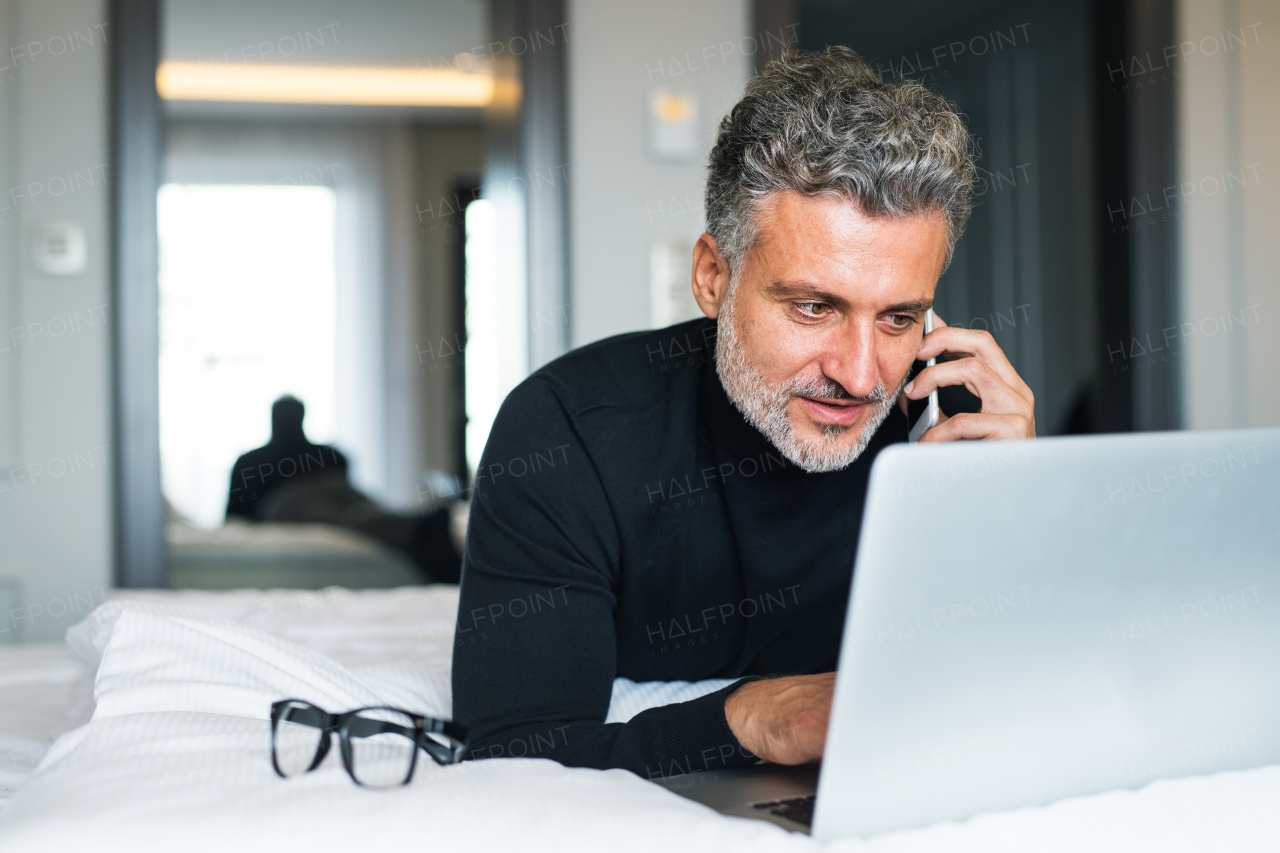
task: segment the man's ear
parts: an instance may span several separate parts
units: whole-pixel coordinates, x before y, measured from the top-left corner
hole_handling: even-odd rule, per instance
[[[710,318],[717,318],[721,303],[728,289],[729,281],[729,265],[721,254],[714,238],[708,233],[703,233],[696,243],[693,252],[692,285],[693,295],[703,313]]]

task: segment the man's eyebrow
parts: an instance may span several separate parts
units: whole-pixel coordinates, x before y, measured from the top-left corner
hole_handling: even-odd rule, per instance
[[[848,301],[843,297],[806,283],[794,283],[774,282],[768,286],[767,291],[770,296],[778,300],[793,299],[804,299],[829,304],[837,308],[847,307]]]
[[[810,284],[802,283],[789,284],[782,282],[775,282],[767,287],[768,294],[775,299],[805,299],[829,304],[837,308],[848,307],[848,299]],[[923,299],[894,304],[883,309],[879,313],[922,314],[933,306],[933,300]]]
[[[933,306],[933,300],[916,300],[897,304],[884,308],[880,313],[901,313],[916,314],[924,312]]]

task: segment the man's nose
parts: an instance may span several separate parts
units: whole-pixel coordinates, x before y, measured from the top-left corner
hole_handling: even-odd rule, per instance
[[[821,365],[824,374],[841,385],[851,395],[861,397],[870,395],[879,380],[875,347],[876,343],[873,325],[859,323],[846,326],[828,342]]]

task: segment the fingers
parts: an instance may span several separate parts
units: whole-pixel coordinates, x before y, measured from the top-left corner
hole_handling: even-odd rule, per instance
[[[995,413],[1030,414],[1034,409],[1033,399],[1029,400],[1012,388],[986,364],[977,358],[965,358],[959,360],[941,363],[921,371],[904,392],[911,399],[921,399],[938,388],[962,384],[973,394],[982,400],[982,412]]]
[[[979,359],[994,371],[1008,385],[1021,393],[1024,388],[1029,396],[1029,391],[991,334],[983,330],[953,328],[943,325],[926,336],[917,355],[919,361],[935,358],[945,353],[971,355]]]
[[[959,416],[959,421],[944,428],[942,423],[926,433],[922,440],[936,441],[966,438],[1027,438],[1035,436],[1034,413],[1034,395],[1016,373],[1012,374],[1016,384],[1012,384],[983,357],[977,355],[926,367],[904,390],[904,396],[914,399],[921,399],[940,387],[963,385],[982,401],[981,413]],[[1001,363],[1008,365],[1001,352]]]
[[[972,414],[962,413],[948,418],[922,436],[920,442],[939,442],[963,440],[1034,438],[1034,424],[1022,415],[1006,414]]]
[[[835,677],[833,672],[818,675],[796,676],[761,680],[743,685],[728,697],[725,704],[726,721],[742,746],[760,758],[780,764],[798,764],[821,757],[824,747]]]
[[[946,354],[962,356],[924,368],[904,389],[903,397],[920,400],[941,387],[963,385],[983,402],[979,414],[961,414],[948,418],[944,416],[936,427],[926,432],[921,441],[949,441],[969,439],[1032,438],[1035,434],[1033,393],[1016,371],[990,333],[982,330],[951,328],[935,314],[933,331],[926,335],[916,357],[925,361]]]

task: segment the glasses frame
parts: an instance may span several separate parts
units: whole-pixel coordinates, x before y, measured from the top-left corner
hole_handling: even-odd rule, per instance
[[[415,773],[419,748],[428,753],[438,765],[458,764],[466,750],[468,729],[454,722],[426,716],[391,706],[368,706],[337,714],[331,713],[305,700],[293,698],[273,702],[271,708],[271,754],[273,770],[282,778],[293,778],[282,772],[277,755],[277,730],[288,709],[295,708],[309,712],[310,719],[289,720],[319,729],[321,733],[315,756],[309,766],[295,777],[311,772],[322,763],[332,746],[332,735],[337,734],[344,768],[351,780],[359,786],[376,789],[408,785]],[[372,786],[361,782],[355,773],[350,731],[352,724],[360,720],[360,714],[369,711],[389,711],[399,713],[413,721],[413,730],[385,721],[383,731],[392,731],[410,738],[415,746],[407,774],[401,782],[387,786]],[[450,742],[447,746],[429,738],[431,734],[443,734]]]

